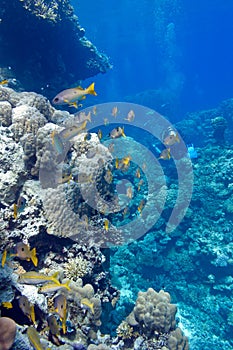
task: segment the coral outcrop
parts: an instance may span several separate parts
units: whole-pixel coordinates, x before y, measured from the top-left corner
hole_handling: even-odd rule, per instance
[[[170,303],[170,294],[161,290],[158,293],[151,288],[150,288],[145,292],[139,292],[134,308],[130,315],[118,326],[117,333],[119,338],[125,340],[126,344],[137,340],[136,344],[139,342],[138,335],[142,336],[140,346],[141,349],[154,349],[159,348],[173,350],[188,350],[189,348],[187,337],[183,335],[182,331],[176,325],[175,317],[177,310],[176,305]]]

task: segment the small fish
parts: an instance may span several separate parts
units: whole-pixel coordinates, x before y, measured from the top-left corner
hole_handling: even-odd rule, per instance
[[[65,289],[69,291],[71,291],[70,287],[69,286],[70,281],[66,281],[68,282],[61,284],[60,282],[59,284],[55,283],[48,283],[44,285],[39,288],[38,292],[44,294],[48,294],[52,293]]]
[[[123,218],[127,217],[125,216],[129,214],[129,208],[127,207],[125,207],[123,211]]]
[[[146,163],[143,163],[142,165],[142,169],[145,170],[147,169],[147,167]]]
[[[144,184],[144,180],[142,179],[141,179],[138,184],[137,186],[137,190],[140,191],[141,190],[141,186]]]
[[[115,139],[121,137],[121,136],[126,137],[125,133],[124,132],[124,128],[122,127],[118,127],[114,128],[110,133],[109,136],[113,139]]]
[[[158,159],[169,160],[171,157],[170,148],[167,148],[163,150],[160,155]]]
[[[8,84],[9,81],[5,79],[5,80],[0,81],[0,85],[3,85]]]
[[[76,125],[74,125],[70,127],[66,128],[59,133],[59,138],[60,136],[61,140],[68,141],[72,139],[74,137],[78,135],[86,130],[87,120],[84,120],[84,121]]]
[[[97,106],[94,106],[92,110],[92,112],[95,116],[97,113]]]
[[[19,197],[16,204],[15,202],[14,205],[14,219],[16,220],[19,213],[23,212],[23,211],[25,208],[26,204],[26,200],[23,196],[19,196]]]
[[[61,319],[65,317],[66,315],[67,304],[67,300],[64,294],[58,294],[53,300],[54,304],[54,308],[56,312],[57,312]]]
[[[63,334],[66,334],[66,328],[67,310],[67,300],[66,298],[62,293],[54,298],[54,306],[55,310],[58,314],[59,315],[62,322],[62,326]]]
[[[116,118],[116,117],[118,113],[118,107],[116,106],[115,105],[112,109],[111,114],[112,116]]]
[[[139,204],[138,209],[137,207],[139,214],[141,214],[143,207],[144,209],[145,204],[145,200],[142,199]]]
[[[43,345],[41,344],[40,340],[40,336],[36,329],[32,327],[28,327],[26,332],[30,343],[35,350],[45,350]]]
[[[178,135],[177,131],[176,131],[171,127],[170,127],[166,130],[165,134],[167,134],[163,139],[163,141],[164,145],[169,146],[171,146],[175,144],[175,143],[179,143],[180,141],[179,135]]]
[[[135,174],[136,178],[140,178],[141,176],[140,168],[137,168],[136,173]]]
[[[124,119],[130,122],[132,122],[134,120],[135,116],[135,114],[133,110],[130,110],[128,113],[126,118]]]
[[[84,228],[87,230],[88,228],[89,220],[87,215],[85,214],[83,215],[82,216],[80,222],[82,223]]]
[[[56,130],[53,130],[51,134],[52,144],[57,154],[61,155],[62,153],[63,155],[64,149],[64,145],[61,137],[57,132]]]
[[[88,94],[96,96],[97,94],[94,89],[95,82],[91,84],[85,89],[84,89],[80,86],[73,88],[67,89],[62,91],[57,95],[56,95],[52,101],[53,104],[58,105],[62,105],[69,104],[67,105],[78,107],[78,101],[85,99]]]
[[[91,133],[87,132],[85,136],[84,135],[84,140],[85,142],[91,140]]]
[[[113,177],[112,173],[110,169],[109,168],[104,176],[105,181],[109,184],[111,184],[113,179]]]
[[[13,306],[11,302],[2,302],[2,304],[1,304],[4,308],[11,309],[13,308]]]
[[[81,306],[83,306],[87,308],[88,311],[89,309],[92,313],[93,315],[94,313],[94,303],[90,302],[91,301],[87,298],[83,298],[82,300],[81,298]]]
[[[29,319],[32,323],[35,323],[35,316],[34,305],[30,303],[27,297],[23,295],[21,295],[18,300],[19,306],[22,311]]]
[[[56,183],[61,184],[70,183],[70,179],[71,181],[73,177],[72,174],[68,175],[63,174],[61,179],[58,179],[58,182]]]
[[[104,221],[104,227],[105,231],[108,231],[109,229],[109,221],[110,220],[106,219]]]
[[[16,244],[16,253],[14,254],[9,255],[11,256],[15,256],[22,260],[30,261],[30,259],[33,263],[35,267],[36,266],[38,265],[38,259],[36,255],[36,248],[33,248],[31,251],[29,245],[26,244],[22,242]]]
[[[78,183],[80,184],[91,183],[93,182],[93,176],[92,174],[88,175],[84,173],[79,173],[79,174],[73,177],[73,180]]]
[[[103,135],[102,136],[102,132],[101,129],[99,129],[97,134],[99,139],[100,140],[101,140]]]
[[[60,285],[60,283],[57,279],[59,272],[54,273],[52,276],[48,276],[42,273],[39,273],[35,271],[30,271],[19,275],[18,281],[16,282],[23,284],[29,284],[33,285],[42,284],[50,282],[52,282],[58,285]]]
[[[103,121],[105,126],[109,124],[109,122],[108,118],[104,118]]]
[[[132,199],[133,195],[133,190],[132,186],[128,186],[130,187],[127,187],[126,194],[127,197],[131,199]]]
[[[75,114],[75,120],[79,122],[77,123],[84,123],[82,122],[87,121],[91,122],[91,114],[90,110],[88,114],[85,114],[87,113],[81,111],[81,112]]]
[[[5,249],[2,254],[1,265],[3,267],[4,267],[6,262],[7,256],[7,250]]]
[[[47,319],[49,330],[52,335],[59,335],[60,331],[60,328],[57,321],[56,317],[52,314],[53,315],[49,315]]]
[[[122,159],[122,163],[126,166],[128,166],[130,164],[130,160],[132,160],[132,157],[129,155],[123,158]]]
[[[114,143],[110,143],[112,144],[109,144],[108,149],[110,153],[113,153],[114,151],[114,146],[115,148]]]

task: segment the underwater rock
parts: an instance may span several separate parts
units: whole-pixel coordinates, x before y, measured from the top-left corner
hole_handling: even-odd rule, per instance
[[[0,38],[1,44],[0,65],[7,67],[11,66],[16,78],[20,81],[25,89],[40,92],[42,88],[50,98],[59,91],[77,82],[78,80],[87,78],[97,74],[106,72],[110,67],[107,56],[99,52],[95,46],[84,36],[85,32],[79,25],[69,0],[54,0],[50,1],[46,0],[13,0],[10,2],[7,0],[3,0],[0,8],[1,28],[1,33]],[[72,46],[72,52],[69,50]]]
[[[225,142],[225,131],[227,127],[227,123],[226,119],[220,116],[218,116],[211,120],[211,123],[214,131],[213,132],[213,136],[216,141],[216,142],[221,144]]]
[[[140,340],[140,349],[152,349],[162,347],[172,350],[180,349],[185,350],[189,350],[188,339],[176,325],[175,314],[176,316],[177,309],[176,305],[170,303],[170,294],[161,290],[158,293],[150,287],[146,292],[139,292],[135,307],[129,316],[118,326],[117,331],[118,338],[124,340],[126,345],[130,344],[135,346],[134,341],[138,348],[138,335],[143,333],[143,339]]]
[[[4,127],[0,127],[0,154],[1,162],[0,175],[1,179],[0,184],[0,191],[1,203],[5,205],[11,204],[16,200],[16,195],[23,184],[25,180],[27,172],[23,159],[24,158],[24,154],[22,146],[14,141],[14,137],[11,131]]]

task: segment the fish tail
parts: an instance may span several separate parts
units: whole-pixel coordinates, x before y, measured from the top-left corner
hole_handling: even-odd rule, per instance
[[[14,209],[13,207],[14,211],[14,213],[13,213],[15,221],[17,219],[18,209],[18,207],[16,203],[14,203]]]
[[[60,283],[57,278],[58,278],[59,274],[59,271],[55,272],[51,277],[53,277],[50,279],[52,279],[54,283],[59,284],[60,284]]]
[[[5,249],[2,255],[1,266],[4,267],[6,261],[7,255],[7,250]]]
[[[64,286],[69,292],[71,290],[69,286],[70,282],[69,279],[65,284],[64,282]]]
[[[170,148],[166,149],[168,150],[168,159],[172,158],[171,157]]]
[[[178,143],[180,143],[180,139],[177,133],[175,139]]]
[[[96,96],[97,94],[94,89],[95,84],[93,81],[92,85],[91,83],[87,89],[87,93],[91,94],[92,95]]]
[[[11,309],[13,308],[13,306],[11,302],[2,302],[2,304],[1,304],[4,308]]]
[[[89,122],[93,121],[91,119],[91,113],[89,112],[87,116],[87,119]]]
[[[126,137],[124,130],[124,128],[122,128],[122,136],[125,137]]]
[[[31,256],[30,257],[35,267],[36,266],[37,268],[38,263],[38,259],[36,255],[36,248],[33,248],[31,251]]]

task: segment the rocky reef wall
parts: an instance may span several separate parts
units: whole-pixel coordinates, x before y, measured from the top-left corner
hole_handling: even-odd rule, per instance
[[[99,52],[95,46],[85,37],[85,30],[79,25],[77,16],[74,15],[74,11],[68,0],[63,1],[59,0],[47,1],[49,0],[14,0],[10,1],[6,0],[2,0],[0,7],[1,30],[0,35],[1,50],[0,55],[0,67],[10,68],[14,76],[23,86],[26,90],[30,90],[38,92],[49,87],[46,92],[48,97],[52,96],[59,90],[77,82],[79,80],[85,79],[100,73],[104,73],[111,67],[107,56]]]

